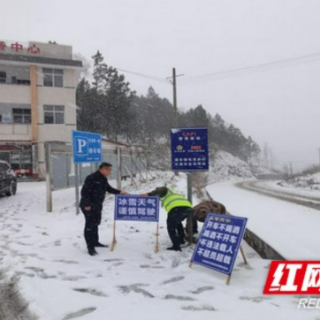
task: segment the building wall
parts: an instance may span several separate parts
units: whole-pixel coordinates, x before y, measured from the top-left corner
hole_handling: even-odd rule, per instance
[[[0,131],[0,142],[1,140],[8,141],[17,140],[30,141],[31,137],[31,125],[27,124],[1,124]]]
[[[62,69],[64,70],[63,87],[47,87],[43,86],[43,78],[42,67],[37,67],[37,83],[38,105],[38,135],[39,139],[38,148],[38,152],[39,174],[41,178],[45,173],[45,157],[44,142],[49,141],[54,141],[71,142],[71,134],[72,130],[76,130],[76,103],[75,88],[76,90],[78,72],[74,70],[62,68],[58,66],[55,66],[56,69]],[[64,124],[44,124],[44,105],[59,105],[64,106]]]
[[[61,60],[47,60],[47,62],[26,62],[27,60],[16,59],[6,61],[3,58],[0,62],[0,71],[6,72],[6,83],[0,83],[0,116],[4,115],[7,123],[0,123],[0,143],[5,143],[5,141],[33,141],[32,128],[32,124],[35,125],[37,136],[35,156],[40,178],[45,177],[44,154],[44,142],[49,141],[54,141],[71,142],[71,134],[72,130],[76,130],[76,101],[75,92],[81,69],[81,63],[73,67],[72,61],[65,64],[63,60],[72,60],[72,46],[32,42],[39,50],[39,57],[53,58]],[[8,123],[8,119],[7,114],[12,111],[12,108],[25,108],[32,109],[33,116],[35,109],[37,113],[33,119],[37,119],[37,123],[27,124]],[[64,124],[44,124],[44,105],[55,105],[64,106]],[[43,68],[58,69],[63,69],[63,87],[50,87],[44,86]],[[32,54],[26,50],[31,43],[23,45],[24,49],[16,54],[32,56]],[[30,83],[30,70],[34,70],[32,64],[35,68],[35,86]],[[2,53],[14,54],[9,46]],[[16,79],[21,80],[19,84],[15,83]]]
[[[30,98],[31,100],[30,93],[30,86],[26,85],[1,84],[0,85],[0,102],[3,103],[13,103],[30,104]]]
[[[41,55],[41,56],[53,58],[72,59],[72,46],[66,45],[43,43],[31,41],[34,44],[40,49]]]

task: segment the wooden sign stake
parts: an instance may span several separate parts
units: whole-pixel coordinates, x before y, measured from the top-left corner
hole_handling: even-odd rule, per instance
[[[113,251],[115,247],[117,241],[116,240],[116,220],[114,220],[113,233],[113,238],[111,247],[111,251]]]
[[[157,223],[156,232],[156,239],[154,252],[157,253],[158,253],[159,249],[159,223]]]

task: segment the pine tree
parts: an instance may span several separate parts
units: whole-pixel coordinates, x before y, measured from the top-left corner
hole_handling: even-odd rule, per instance
[[[94,121],[94,125],[90,124],[91,128],[92,128],[112,139],[117,140],[120,134],[127,138],[128,136],[127,129],[131,120],[132,122],[133,115],[130,110],[131,102],[136,92],[131,91],[128,82],[125,82],[125,79],[123,75],[119,75],[116,69],[106,64],[102,55],[98,50],[97,52],[93,57],[93,81],[91,90],[88,92],[88,96],[91,106],[89,107],[92,112],[91,117],[91,122]]]

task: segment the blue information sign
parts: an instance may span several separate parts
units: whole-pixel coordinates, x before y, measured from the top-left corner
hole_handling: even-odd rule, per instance
[[[209,166],[208,147],[208,132],[207,128],[182,128],[178,129],[171,129],[171,142],[172,164],[172,170],[183,171],[195,171],[208,170]]]
[[[88,132],[76,131],[73,130],[72,133],[73,151],[73,155],[74,163],[82,163],[101,162],[102,156],[102,139],[100,134],[92,133]]]
[[[135,195],[121,195],[117,194],[115,198],[115,220],[145,221],[158,222],[159,220],[159,198],[155,196],[146,197],[142,197]]]
[[[193,254],[192,261],[195,263],[228,275],[231,275],[238,251],[244,234],[247,221],[247,218],[219,215],[220,214],[209,213],[205,221],[203,227]]]

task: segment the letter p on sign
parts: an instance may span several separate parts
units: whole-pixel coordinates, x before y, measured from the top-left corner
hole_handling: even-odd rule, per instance
[[[77,153],[79,155],[83,155],[88,154],[88,143],[87,139],[83,138],[77,138],[76,141],[76,145],[77,149],[76,147]]]

